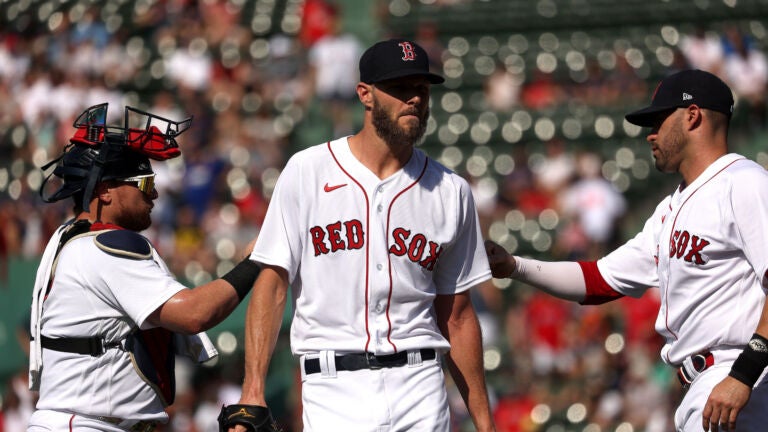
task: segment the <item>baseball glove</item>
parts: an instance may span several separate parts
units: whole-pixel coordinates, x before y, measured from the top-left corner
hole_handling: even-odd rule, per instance
[[[283,432],[283,430],[273,419],[270,411],[268,407],[253,405],[233,404],[228,406],[223,405],[217,420],[219,424],[219,432],[226,432],[231,428],[238,424],[243,426],[250,432]]]

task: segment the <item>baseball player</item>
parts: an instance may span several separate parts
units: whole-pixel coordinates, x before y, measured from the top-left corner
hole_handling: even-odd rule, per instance
[[[176,354],[187,355],[200,362],[218,355],[204,332],[224,319],[251,289],[259,271],[258,265],[246,259],[223,277],[193,289],[188,289],[175,280],[151,243],[139,233],[151,225],[150,213],[157,195],[150,159],[165,160],[181,154],[175,139],[191,125],[191,119],[175,122],[126,106],[124,127],[106,126],[107,103],[88,108],[74,123],[76,131],[61,157],[46,165],[45,169],[55,164],[54,170],[46,179],[40,192],[46,202],[52,202],[71,197],[74,203],[75,217],[57,229],[46,248],[36,277],[31,314],[30,389],[39,391],[39,401],[27,427],[29,431],[73,430],[132,431],[150,432],[160,422],[166,422],[168,417],[164,410],[174,399],[174,363]],[[64,183],[47,197],[43,189],[52,175]]]
[[[510,256],[495,243],[487,242],[486,246],[494,277],[511,277],[528,283],[556,296],[585,304],[598,304],[624,296],[639,297],[649,288],[659,287],[661,304],[655,328],[667,340],[660,353],[663,361],[676,368],[680,379],[687,391],[674,416],[677,431],[691,432],[704,430],[753,432],[765,429],[768,419],[768,390],[764,370],[768,363],[768,318],[765,301],[768,278],[768,171],[739,154],[728,153],[727,133],[733,106],[732,92],[722,81],[710,73],[698,70],[686,70],[666,77],[656,89],[650,106],[626,115],[628,122],[652,129],[648,136],[657,169],[667,173],[680,173],[682,181],[678,188],[662,201],[637,235],[627,243],[595,262],[546,262]]]
[[[312,147],[292,156],[280,177],[251,257],[264,267],[255,286],[246,321],[246,369],[240,405],[227,406],[228,412],[264,404],[265,375],[277,337],[289,284],[292,290],[293,316],[290,334],[292,351],[299,359],[302,383],[303,431],[425,431],[444,432],[450,430],[450,416],[442,366],[445,361],[479,431],[494,431],[484,377],[480,329],[468,290],[491,277],[471,192],[466,181],[413,147],[425,132],[431,84],[443,83],[443,78],[429,72],[427,53],[410,40],[394,39],[376,43],[364,52],[359,61],[360,80],[355,89],[365,110],[363,128],[355,134]],[[233,415],[221,427],[242,430],[243,419]]]

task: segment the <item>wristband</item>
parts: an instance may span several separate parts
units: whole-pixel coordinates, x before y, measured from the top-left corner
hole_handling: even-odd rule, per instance
[[[234,288],[238,296],[239,301],[242,301],[245,296],[249,293],[252,288],[261,269],[261,268],[258,264],[246,257],[244,260],[237,264],[234,268],[220,278],[231,284]]]
[[[756,333],[755,332],[746,347],[733,364],[729,375],[745,384],[751,388],[757,381],[768,364],[768,339]]]

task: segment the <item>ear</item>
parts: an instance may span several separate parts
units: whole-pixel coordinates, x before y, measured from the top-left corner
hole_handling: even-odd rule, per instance
[[[701,109],[697,105],[693,104],[686,108],[684,120],[687,126],[687,130],[692,130],[700,126],[703,118],[703,113]]]
[[[111,203],[112,199],[112,188],[110,188],[106,182],[101,182],[96,186],[96,190],[94,192],[94,199],[96,199],[100,202],[106,204]]]
[[[365,83],[359,82],[356,88],[357,95],[360,101],[364,106],[366,110],[371,110],[373,106],[373,86]]]

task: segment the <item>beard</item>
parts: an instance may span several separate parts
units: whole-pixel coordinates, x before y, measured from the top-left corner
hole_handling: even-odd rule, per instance
[[[119,216],[114,218],[115,224],[123,228],[136,232],[140,232],[150,227],[152,223],[150,213],[149,211],[137,211],[139,210],[131,212],[127,211],[122,212]]]
[[[404,114],[418,115],[418,126],[412,127],[401,127],[398,123],[397,118],[392,119],[374,97],[372,111],[372,123],[378,136],[390,146],[415,145],[421,139],[425,132],[429,115],[429,108],[420,116],[415,109]]]
[[[685,138],[682,129],[682,125],[677,121],[666,135],[662,144],[657,147],[658,154],[655,158],[655,166],[657,170],[663,173],[669,173],[676,172],[679,167],[679,158],[685,145]]]

